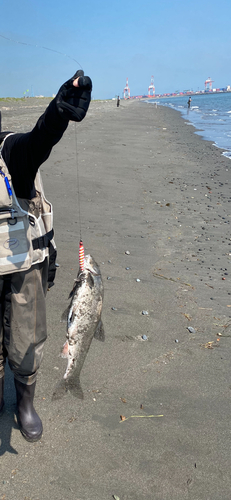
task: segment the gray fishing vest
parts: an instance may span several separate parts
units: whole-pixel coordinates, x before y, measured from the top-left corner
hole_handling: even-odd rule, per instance
[[[49,254],[49,244],[53,237],[53,211],[52,206],[46,199],[44,193],[41,177],[38,170],[35,180],[36,197],[31,200],[17,198],[14,191],[8,169],[1,155],[0,156],[0,275],[13,273],[19,271],[23,271],[27,270],[33,265],[42,262]]]

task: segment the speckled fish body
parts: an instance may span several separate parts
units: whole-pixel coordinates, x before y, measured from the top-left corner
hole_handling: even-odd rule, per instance
[[[83,397],[80,385],[79,378],[84,362],[94,336],[99,340],[104,340],[104,334],[101,316],[103,301],[103,286],[100,268],[91,255],[86,255],[84,261],[84,271],[79,271],[72,293],[72,298],[67,319],[67,339],[62,350],[61,356],[67,359],[67,367],[64,375],[63,382],[54,394],[54,399],[58,399],[59,395],[69,390],[75,393],[78,397]]]

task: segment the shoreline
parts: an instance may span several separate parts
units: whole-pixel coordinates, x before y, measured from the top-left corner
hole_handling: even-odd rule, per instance
[[[171,101],[171,97],[166,99],[154,100],[152,99],[145,101],[151,104],[158,104],[167,106],[180,111],[183,117],[190,120],[195,127],[200,130],[198,134],[203,136],[206,139],[214,142],[219,147],[226,150],[224,155],[231,159],[230,123],[230,114],[231,102],[230,97],[227,93],[216,95],[209,93],[210,97],[203,97],[197,98],[197,95],[194,95],[189,109],[188,107],[187,96],[173,96],[177,97]]]
[[[0,99],[0,110],[3,116],[7,114],[8,116],[7,121],[11,124],[11,113],[13,119],[15,111],[17,114],[21,107],[26,116],[27,113],[33,114],[34,120],[45,110],[49,103],[54,98],[50,97],[30,97],[28,98],[4,98]],[[103,109],[108,110],[113,109],[116,105],[116,100],[107,99],[103,100],[92,100],[88,113],[88,116]],[[149,104],[147,98],[140,98],[136,100],[131,99],[123,100],[121,98],[121,105],[125,107],[129,105],[140,103]],[[201,132],[206,134],[206,131],[190,121],[188,117],[183,116],[181,110],[175,109],[172,110],[180,113],[181,118],[186,121],[189,125],[194,127],[195,132]],[[223,147],[218,146],[214,141],[207,138],[206,135],[201,135],[201,138],[221,150],[223,155],[229,159],[231,159],[231,157],[226,155],[227,151],[228,150]],[[28,124],[27,129],[22,130],[24,131],[29,131],[35,122],[31,120]],[[21,126],[16,123],[14,129],[15,132],[22,131]],[[158,103],[158,107],[160,106],[169,109],[173,109],[160,103]],[[169,98],[174,97],[185,97],[183,96],[169,96]],[[14,121],[12,121],[12,126],[14,125]],[[7,103],[7,106],[3,105]],[[9,125],[6,129],[9,129]]]
[[[163,106],[145,106],[143,102],[122,102],[117,109],[115,101],[93,102],[85,120],[77,126],[71,123],[63,137],[41,169],[46,196],[54,204],[54,224],[59,266],[55,284],[47,296],[48,337],[39,376],[35,405],[44,423],[44,435],[40,443],[28,445],[13,422],[14,392],[7,385],[6,412],[1,418],[2,476],[7,482],[2,485],[1,493],[9,500],[24,497],[52,500],[65,497],[69,500],[107,500],[115,495],[122,500],[184,500],[190,496],[199,500],[221,497],[228,500],[230,495],[230,358],[231,298],[229,281],[231,249],[230,230],[231,213],[230,176],[230,161],[210,142],[195,134],[178,112]],[[77,273],[80,220],[85,253],[92,253],[101,268],[105,291],[102,319],[105,331],[105,344],[93,340],[81,374],[81,383],[85,399],[81,401],[68,394],[59,402],[51,402],[54,387],[65,371],[65,362],[58,356],[65,339],[65,325],[59,321],[68,303],[67,299]],[[35,109],[4,111],[2,119],[3,125],[18,130],[30,130],[42,111]],[[79,173],[81,218],[78,212],[76,169]],[[133,416],[150,418],[132,418],[121,422],[121,415],[127,418]],[[18,455],[10,453],[10,445],[17,450]],[[10,470],[18,470],[12,480]]]

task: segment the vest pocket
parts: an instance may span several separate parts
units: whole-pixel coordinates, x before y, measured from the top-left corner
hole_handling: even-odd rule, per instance
[[[30,241],[30,230],[28,218],[26,215],[19,215],[16,210],[14,214],[14,218],[10,217],[10,212],[8,216],[0,211],[0,274],[10,274],[10,273],[29,269],[32,262],[32,251]]]

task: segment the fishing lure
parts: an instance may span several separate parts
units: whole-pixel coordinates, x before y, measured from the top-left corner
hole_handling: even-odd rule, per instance
[[[82,272],[84,269],[84,248],[82,240],[80,240],[79,245],[79,267],[81,270]]]

